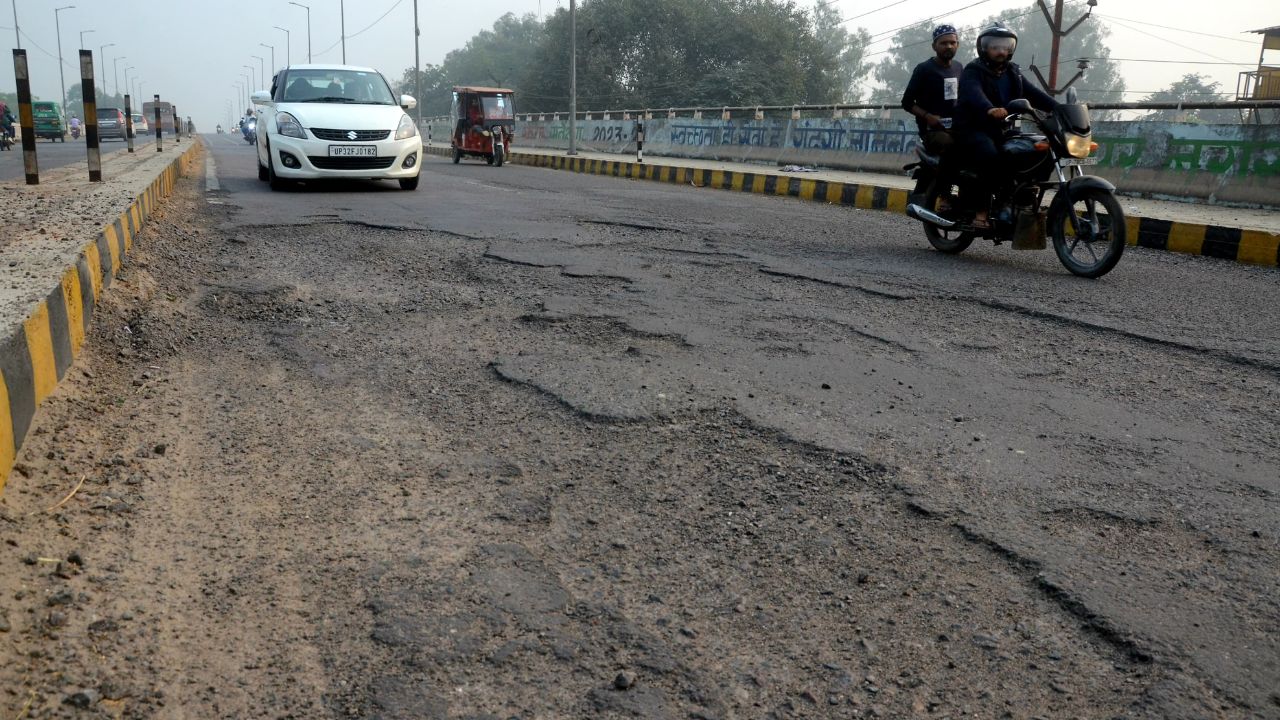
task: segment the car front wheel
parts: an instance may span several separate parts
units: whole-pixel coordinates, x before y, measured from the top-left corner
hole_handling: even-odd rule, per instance
[[[400,178],[398,181],[401,189],[404,190],[411,191],[416,190],[419,184],[420,174],[410,178]]]

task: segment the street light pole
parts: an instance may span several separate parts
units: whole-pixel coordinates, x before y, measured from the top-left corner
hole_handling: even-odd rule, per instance
[[[250,56],[259,62],[259,74],[260,78],[259,89],[265,88],[265,59],[260,56],[252,55]]]
[[[264,43],[260,43],[260,46],[267,47],[270,49],[270,56],[271,60],[272,72],[273,78],[276,72],[276,68],[274,58],[274,46]]]
[[[342,51],[342,63],[346,65],[345,40],[345,0],[340,0],[340,27]]]
[[[571,51],[570,66],[571,79],[570,98],[569,141],[567,155],[572,156],[577,155],[576,131],[577,84],[576,79],[576,0],[570,0],[570,47]]]
[[[102,69],[100,71],[103,75],[102,81],[103,83],[103,95],[105,96],[107,87],[105,81],[105,48],[114,46],[116,43],[108,43],[100,46],[99,57],[100,65]],[[82,89],[82,98],[83,96],[83,87]]]
[[[79,36],[80,34],[80,45],[79,49],[86,49],[84,41],[84,35],[90,33],[95,32],[95,30],[92,29],[88,30],[80,31]]]
[[[289,4],[304,8],[306,10],[307,26],[307,61],[310,65],[312,61],[311,29],[310,16],[310,6],[299,3],[290,1]]]
[[[21,43],[20,32],[16,7],[16,0],[13,0],[12,5],[13,9],[14,25],[16,43],[15,47],[21,50]]]
[[[66,9],[74,9],[75,5],[55,8],[55,26],[57,34],[57,40],[59,67],[61,90],[61,101],[64,114],[66,113],[67,100],[65,85],[65,75],[63,67],[60,26],[59,12]]]
[[[291,62],[291,44],[290,31],[280,26],[273,26],[273,27],[286,33],[286,67],[288,67]]]
[[[121,56],[113,59],[113,69],[114,95],[119,95],[119,83],[118,62],[123,59],[127,59],[127,56]]]

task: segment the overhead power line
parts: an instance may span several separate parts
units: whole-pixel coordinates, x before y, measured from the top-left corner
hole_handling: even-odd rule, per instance
[[[324,49],[313,53],[313,55],[322,55],[332,50],[340,45],[344,39],[349,39],[354,38],[366,32],[375,26],[388,16],[393,11],[402,4],[404,0],[397,0],[391,7],[366,27],[356,32],[348,34],[343,38]]]
[[[1115,25],[1118,25],[1127,29],[1170,44],[1214,59],[1220,61],[1230,63],[1226,59],[1187,45],[1182,44],[1164,37],[1154,34],[1120,21],[1113,17],[1111,18],[1103,18],[1104,22]]]
[[[1109,18],[1130,23],[1203,36],[1233,41],[1257,46],[1257,41],[1248,39],[1221,35],[1182,28],[1168,26],[1147,22],[1113,16],[1095,12],[1095,15],[1102,18]]]

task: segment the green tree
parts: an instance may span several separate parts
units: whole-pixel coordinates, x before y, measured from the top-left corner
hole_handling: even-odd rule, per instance
[[[1145,97],[1142,102],[1178,103],[1209,102],[1225,100],[1229,97],[1221,91],[1221,83],[1210,81],[1209,77],[1199,74],[1189,73],[1167,87]],[[1142,120],[1193,123],[1239,124],[1240,120],[1239,112],[1231,110],[1157,110],[1143,116]]]
[[[414,95],[420,86],[421,97],[416,97],[421,106],[424,117],[440,116],[448,113],[450,108],[452,84],[445,75],[443,66],[428,64],[418,74],[419,83],[415,85],[414,68],[406,68],[401,79],[396,86],[397,93]]]
[[[836,47],[819,41],[810,15],[790,0],[583,0],[578,14],[578,102],[584,109],[822,103],[835,102],[845,95],[836,69],[840,60]],[[568,104],[569,27],[567,10],[561,9],[546,20],[545,34],[525,86],[523,108],[535,111],[565,110]]]
[[[1115,63],[1109,62],[1110,50],[1106,42],[1109,31],[1103,23],[1088,19],[1061,41],[1058,83],[1062,85],[1073,76],[1077,58],[1096,59],[1075,86],[1083,102],[1121,102],[1125,85]],[[955,59],[965,65],[974,58],[976,36],[981,29],[999,21],[1017,33],[1019,37],[1015,60],[1024,70],[1029,80],[1037,82],[1029,66],[1036,64],[1047,79],[1052,34],[1037,5],[1021,9],[1012,9],[1001,16],[988,17],[976,26],[960,29],[960,49]],[[894,35],[890,48],[875,66],[874,75],[882,86],[873,96],[876,102],[897,103],[915,65],[931,56],[931,28],[940,20],[920,23],[900,30]],[[1104,119],[1105,113],[1094,113],[1095,119]]]
[[[813,17],[814,30],[817,41],[826,51],[837,59],[837,64],[831,71],[834,75],[840,94],[837,101],[855,104],[860,98],[870,65],[866,59],[866,51],[871,39],[869,33],[862,27],[851,33],[847,30],[840,14],[834,4],[823,4],[819,1],[815,6]]]

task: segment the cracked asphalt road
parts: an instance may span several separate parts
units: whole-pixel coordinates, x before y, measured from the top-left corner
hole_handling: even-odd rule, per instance
[[[210,137],[222,190],[208,195],[194,179],[143,235],[76,376],[44,408],[3,499],[0,533],[13,549],[0,582],[3,705],[42,717],[91,712],[124,717],[616,718],[918,717],[1177,718],[1280,717],[1279,513],[1280,317],[1275,271],[1133,249],[1104,281],[1078,281],[1044,254],[978,247],[958,258],[936,255],[906,218],[781,199],[429,158],[417,193],[363,182],[272,194],[253,177],[252,150]],[[46,513],[83,474],[86,486],[65,507]]]

